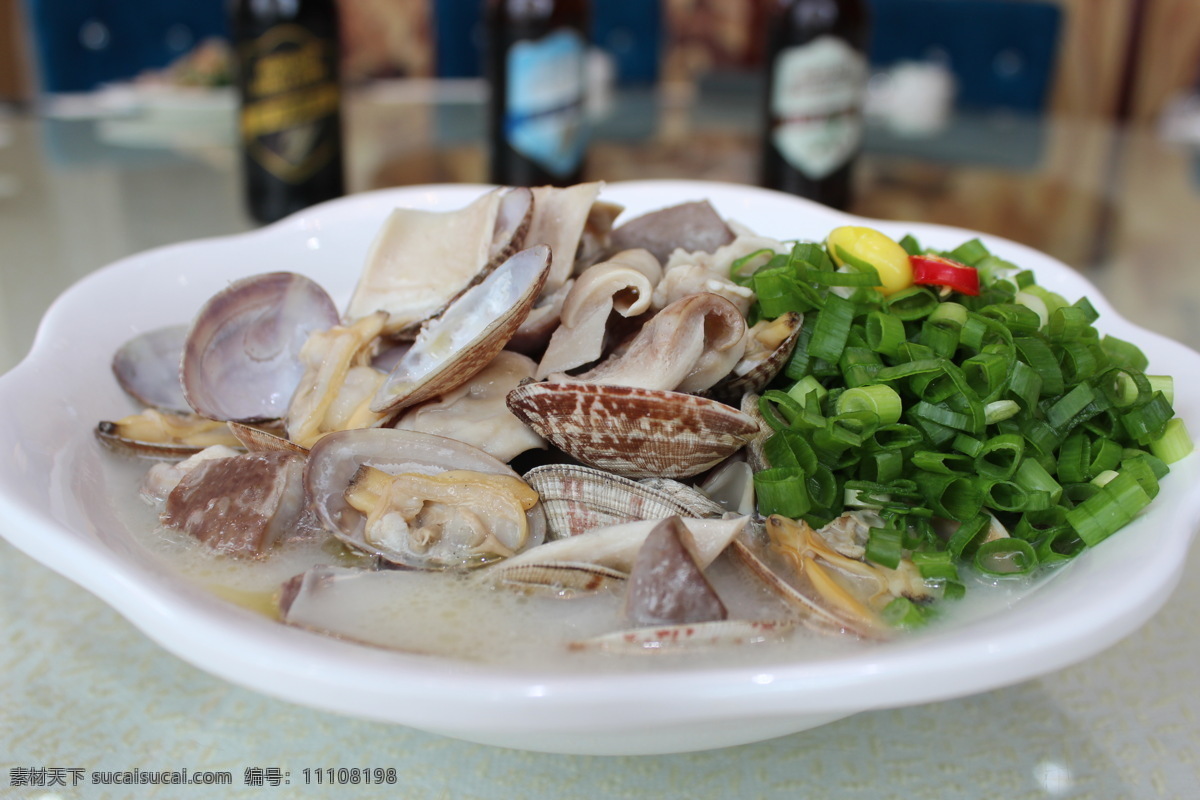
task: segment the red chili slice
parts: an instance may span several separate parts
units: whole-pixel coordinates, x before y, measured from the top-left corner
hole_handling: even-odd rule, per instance
[[[945,257],[934,255],[912,255],[910,261],[913,271],[913,280],[915,284],[945,286],[960,293],[975,296],[979,295],[980,289],[978,273],[976,269]]]

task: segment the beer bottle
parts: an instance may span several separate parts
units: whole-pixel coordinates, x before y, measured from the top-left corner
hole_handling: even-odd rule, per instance
[[[863,131],[862,109],[867,79],[868,18],[864,0],[782,0],[768,17],[766,40],[766,85],[762,151],[762,185],[796,194],[842,210],[850,204],[853,167],[862,145]]]
[[[588,18],[586,0],[487,0],[486,17],[488,36],[487,67],[490,89],[489,114],[490,178],[493,183],[508,185],[568,185],[580,182],[587,142],[585,110],[585,66],[588,43]]]
[[[241,104],[239,122],[246,200],[249,212],[259,222],[271,222],[308,206],[343,194],[342,140],[340,107],[338,18],[334,0],[235,0],[232,18]]]

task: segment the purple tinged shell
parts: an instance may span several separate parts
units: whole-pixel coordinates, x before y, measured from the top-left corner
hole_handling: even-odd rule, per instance
[[[295,273],[275,272],[250,277],[235,282],[212,297],[196,316],[187,335],[180,371],[184,394],[191,407],[199,414],[213,419],[255,422],[282,418],[305,369],[297,355],[311,332],[330,328],[338,323],[338,312],[330,296],[314,281]]]

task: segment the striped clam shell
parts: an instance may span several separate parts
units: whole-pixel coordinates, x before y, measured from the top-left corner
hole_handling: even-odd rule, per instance
[[[746,414],[722,403],[690,394],[658,390],[596,384],[547,382],[525,384],[508,393],[507,405],[515,415],[558,448],[587,465],[632,478],[658,476],[674,478],[691,477],[719,463],[740,448],[760,430],[758,424]]]
[[[538,492],[548,525],[548,538],[565,538],[593,529],[635,520],[661,519],[677,515],[687,517],[720,516],[724,509],[707,507],[697,513],[697,503],[687,503],[667,490],[586,466],[569,464],[548,464],[529,470],[522,478]],[[667,482],[690,492],[697,491],[674,481]]]

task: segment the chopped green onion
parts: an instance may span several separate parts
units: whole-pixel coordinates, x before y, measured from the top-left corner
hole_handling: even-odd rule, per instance
[[[1176,417],[1168,420],[1162,434],[1149,442],[1150,452],[1167,464],[1174,463],[1193,451],[1193,443],[1185,424],[1181,418]]]
[[[834,294],[829,294],[826,299],[825,304],[817,316],[811,340],[808,344],[808,352],[812,355],[834,363],[838,360],[846,343],[855,311],[855,304]]]
[[[898,568],[902,555],[902,532],[899,528],[883,527],[870,527],[868,535],[868,539],[865,551],[866,558],[872,562],[893,569]]]
[[[837,413],[841,414],[854,411],[867,411],[875,414],[881,424],[896,424],[900,419],[903,408],[900,396],[892,387],[885,383],[849,388],[838,397],[836,405]]]
[[[910,629],[919,627],[925,624],[927,620],[925,612],[911,600],[906,597],[896,597],[883,608],[881,614],[883,621],[892,627],[904,629]]]
[[[1101,346],[1114,362],[1122,366],[1134,369],[1140,372],[1144,372],[1148,365],[1148,360],[1142,351],[1137,346],[1107,334],[1101,341]]]
[[[934,293],[924,287],[918,286],[913,286],[894,293],[884,300],[883,306],[885,310],[903,321],[908,321],[922,318],[930,314],[937,307],[938,299]]]
[[[1174,383],[1173,376],[1167,375],[1146,375],[1151,390],[1162,392],[1168,403],[1174,404]]]
[[[975,553],[974,564],[981,573],[993,576],[1008,576],[1027,575],[1038,566],[1037,554],[1030,543],[1021,539],[1011,538],[1000,538],[981,544]]]
[[[949,253],[949,257],[963,264],[970,266],[975,266],[986,257],[990,255],[987,249],[977,237],[964,243],[953,250]]]
[[[972,552],[979,540],[985,535],[992,523],[992,519],[990,515],[983,513],[974,516],[960,524],[947,543],[947,551],[956,559],[963,557],[964,553]]]
[[[759,512],[764,516],[776,514],[792,518],[801,517],[811,509],[812,501],[807,490],[804,470],[794,467],[775,467],[754,473],[753,481],[757,499]]]
[[[985,419],[985,424],[990,425],[1009,419],[1017,415],[1020,411],[1020,407],[1015,401],[1009,400],[998,400],[989,403],[984,407]]]
[[[959,580],[957,568],[949,551],[919,551],[913,553],[911,559],[924,579]]]
[[[873,310],[867,315],[865,323],[865,333],[868,346],[876,352],[886,355],[895,355],[900,347],[906,340],[906,336],[903,321],[895,316],[880,310]]]

